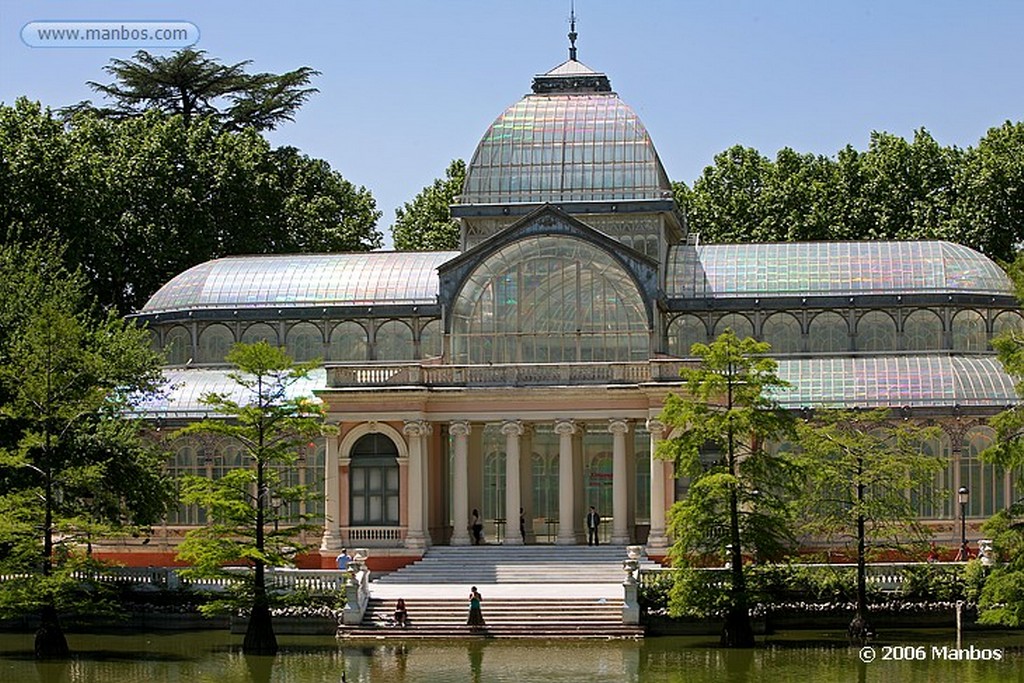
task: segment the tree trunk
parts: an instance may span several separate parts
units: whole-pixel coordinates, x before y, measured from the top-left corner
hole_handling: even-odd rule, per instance
[[[730,605],[721,637],[721,646],[733,648],[754,648],[755,642],[748,607],[739,523],[739,503],[737,486],[732,486],[729,495],[730,532],[730,567],[731,571],[730,594]],[[730,475],[737,476],[737,466],[733,428],[731,418],[728,424],[727,440],[728,444],[728,467]],[[727,409],[731,412],[733,408],[732,377],[734,368],[730,362],[727,387]]]
[[[43,606],[40,613],[41,623],[35,634],[34,651],[36,660],[53,660],[66,659],[71,655],[68,644],[60,624],[56,608],[52,601]]]
[[[866,583],[866,557],[865,518],[863,514],[858,516],[857,521],[858,546],[857,551],[857,568],[856,613],[848,628],[848,636],[853,642],[865,643],[874,636],[874,630],[867,618]],[[860,478],[862,463],[858,461],[858,478],[857,495],[858,505],[862,505],[865,487]]]
[[[276,654],[279,649],[273,627],[269,604],[265,587],[263,562],[257,562],[255,574],[254,600],[242,650],[244,655],[255,655],[272,656]]]

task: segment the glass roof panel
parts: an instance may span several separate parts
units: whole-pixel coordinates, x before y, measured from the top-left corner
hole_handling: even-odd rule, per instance
[[[672,189],[648,133],[634,111],[613,93],[529,94],[507,109],[489,128],[477,148],[469,167],[460,202],[464,204],[519,203],[645,199],[663,198]]]
[[[143,314],[174,310],[273,306],[399,304],[434,303],[438,292],[437,266],[456,256],[459,252],[370,252],[366,253],[248,256],[223,258],[198,265],[175,277],[155,294],[142,309]]]
[[[244,404],[252,400],[246,390],[228,376],[230,369],[164,369],[163,374],[167,382],[166,388],[162,393],[144,398],[135,408],[135,415],[149,418],[188,419],[208,416],[213,412],[201,402],[202,397],[212,393],[224,394],[231,400]],[[307,378],[297,381],[288,388],[286,396],[292,398],[313,395],[313,391],[326,388],[326,369],[319,368],[311,371]]]
[[[960,291],[990,294],[1013,294],[1012,285],[1003,270],[983,254],[964,246],[942,241],[881,241],[877,242],[834,242],[680,245],[670,250],[667,268],[666,289],[669,297],[688,298],[692,297],[809,296],[821,295],[894,294]]]
[[[779,361],[779,376],[793,386],[776,395],[783,407],[831,407],[846,408],[955,406],[1003,406],[1017,402],[1013,378],[1006,373],[995,357],[904,356],[816,358],[784,359]]]

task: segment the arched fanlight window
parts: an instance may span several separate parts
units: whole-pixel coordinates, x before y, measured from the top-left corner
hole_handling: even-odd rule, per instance
[[[981,314],[974,310],[961,310],[954,315],[951,328],[953,349],[957,351],[985,351],[989,350],[985,321]]]
[[[737,313],[728,313],[720,318],[715,325],[713,336],[717,338],[728,329],[731,329],[738,339],[742,339],[754,336],[753,326],[750,320],[744,315]]]
[[[903,343],[905,349],[917,351],[938,350],[943,348],[943,328],[941,319],[935,312],[925,309],[919,309],[910,313],[904,321]]]
[[[869,311],[860,316],[857,322],[855,343],[857,350],[878,352],[885,351],[897,351],[897,328],[894,318],[883,311]]]
[[[192,357],[192,344],[191,335],[186,327],[180,326],[176,326],[167,332],[164,338],[164,345],[163,347],[166,359],[167,365],[185,365]]]
[[[375,359],[383,361],[402,360],[411,360],[415,357],[414,350],[412,329],[405,322],[397,320],[389,320],[380,325],[375,333],[374,354]]]
[[[242,337],[242,342],[246,344],[251,344],[261,341],[265,341],[272,346],[278,346],[279,342],[277,333],[273,327],[265,323],[255,323],[244,330]]]
[[[793,315],[788,313],[780,312],[767,316],[762,325],[761,340],[771,345],[771,353],[776,354],[794,353],[802,351],[802,335],[800,321]]]
[[[818,314],[811,320],[808,330],[808,347],[811,352],[822,353],[849,351],[850,346],[849,327],[846,320],[839,313],[827,311]]]
[[[289,355],[297,362],[303,362],[323,357],[323,336],[319,328],[311,322],[301,322],[289,328],[286,334],[286,349]]]
[[[668,352],[673,355],[681,357],[688,357],[692,346],[696,343],[707,343],[707,331],[705,325],[698,317],[691,315],[683,315],[676,318],[670,323],[668,333]]]
[[[199,336],[198,355],[198,363],[223,363],[228,352],[234,342],[234,336],[229,328],[221,324],[212,324],[202,329]]]
[[[335,326],[331,333],[328,354],[329,359],[333,361],[364,361],[368,359],[368,336],[365,328],[357,322],[351,321],[346,321]]]

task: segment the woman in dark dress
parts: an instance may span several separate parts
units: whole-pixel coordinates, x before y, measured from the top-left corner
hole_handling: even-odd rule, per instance
[[[475,585],[473,586],[469,597],[470,601],[470,609],[467,624],[472,627],[483,627],[485,624],[482,614],[481,607],[481,602],[482,598]]]

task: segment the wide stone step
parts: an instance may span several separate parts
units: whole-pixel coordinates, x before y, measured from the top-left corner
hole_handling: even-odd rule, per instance
[[[428,549],[423,558],[397,571],[377,578],[374,583],[391,584],[515,583],[520,584],[547,583],[619,583],[623,580],[622,563],[626,558],[626,549],[621,546],[519,546],[472,546],[464,547],[439,546]],[[650,562],[641,562],[642,566],[657,566]]]

